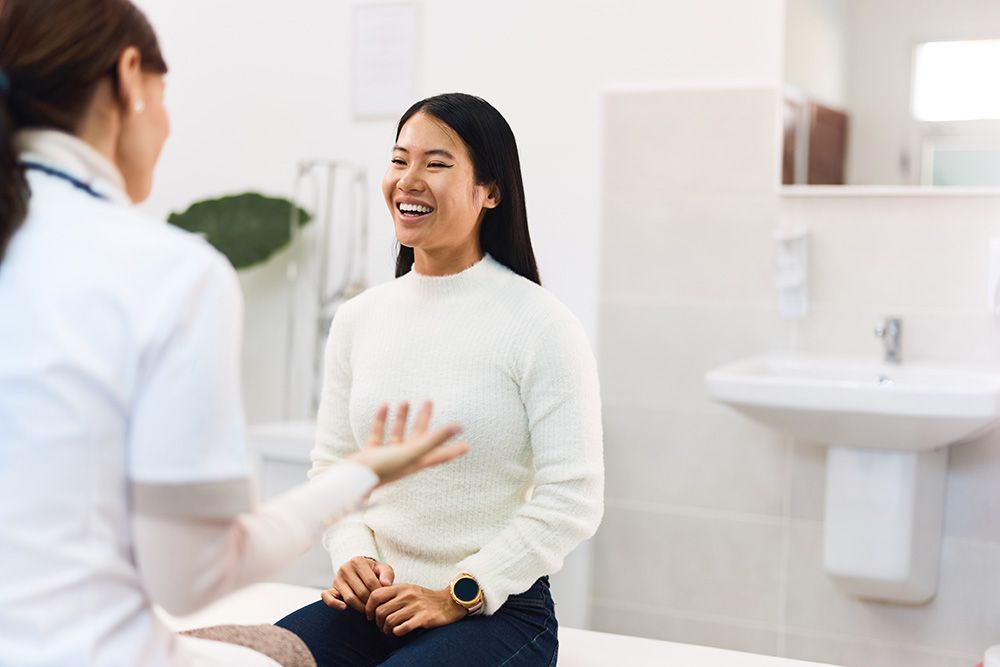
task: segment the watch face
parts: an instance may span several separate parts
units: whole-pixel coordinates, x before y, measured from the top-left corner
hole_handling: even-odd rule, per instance
[[[479,586],[473,578],[463,577],[456,581],[453,588],[455,596],[460,600],[464,602],[473,602],[479,593]]]

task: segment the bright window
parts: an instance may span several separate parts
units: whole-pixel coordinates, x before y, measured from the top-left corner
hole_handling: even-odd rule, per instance
[[[988,119],[1000,119],[1000,39],[988,40],[933,42],[919,44],[915,51],[912,106],[913,116],[922,121],[954,121]]]

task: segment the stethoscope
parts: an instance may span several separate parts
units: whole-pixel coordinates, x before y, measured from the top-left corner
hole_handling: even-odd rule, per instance
[[[45,174],[68,182],[78,189],[97,199],[108,200],[106,196],[96,191],[92,186],[61,170],[39,163],[28,161],[21,161],[20,164],[25,170],[32,170],[41,172]]]

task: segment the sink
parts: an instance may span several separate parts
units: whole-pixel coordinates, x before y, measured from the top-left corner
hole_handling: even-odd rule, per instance
[[[799,356],[766,355],[747,359],[707,372],[706,381],[709,395],[768,427],[813,444],[829,446],[826,463],[823,560],[826,570],[845,590],[859,597],[905,604],[923,604],[935,596],[938,579],[947,475],[947,446],[980,436],[1000,423],[1000,375],[968,369],[928,364],[889,365],[852,360]]]
[[[1000,422],[1000,376],[968,369],[926,364],[908,364],[897,366],[851,360],[797,356],[765,355],[744,360],[710,371],[705,378],[710,395],[757,421],[797,438],[827,444],[857,447],[917,451],[927,451],[973,438]]]

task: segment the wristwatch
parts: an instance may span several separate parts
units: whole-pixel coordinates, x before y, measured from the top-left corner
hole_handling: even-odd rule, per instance
[[[451,581],[449,587],[452,600],[457,604],[465,609],[468,615],[475,615],[481,613],[484,608],[485,599],[481,588],[478,582],[471,574],[463,572]]]

